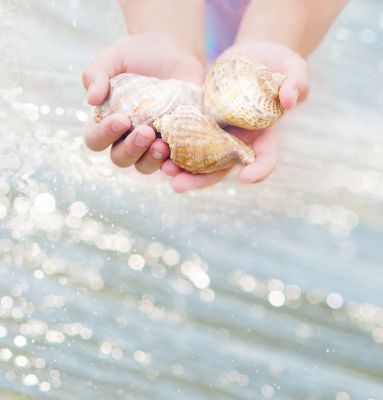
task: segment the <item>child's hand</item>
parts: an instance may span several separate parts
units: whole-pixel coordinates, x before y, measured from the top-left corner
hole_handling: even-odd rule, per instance
[[[255,42],[231,47],[220,56],[225,57],[240,53],[260,60],[274,71],[283,72],[287,77],[280,90],[280,100],[283,107],[287,110],[294,108],[298,102],[304,100],[308,94],[309,86],[308,68],[305,60],[299,55],[287,47],[276,43],[262,42]],[[274,171],[277,162],[276,127],[272,127],[264,130],[253,132],[237,128],[233,128],[229,131],[252,146],[256,154],[256,163],[243,167],[239,175],[239,180],[243,183],[253,183],[261,181],[266,178]],[[168,160],[162,165],[162,171],[173,177],[172,184],[174,191],[181,192],[206,187],[219,182],[227,174],[229,170],[219,171],[214,173],[193,175],[185,172]]]
[[[199,84],[203,82],[205,72],[203,63],[193,54],[173,43],[168,37],[157,34],[142,34],[128,37],[101,52],[95,58],[83,73],[83,83],[87,93],[87,100],[90,105],[100,105],[108,95],[110,78],[125,72],[129,72],[166,79],[171,78],[183,80]],[[169,148],[161,139],[157,139],[154,130],[147,126],[141,126],[137,128],[123,141],[114,144],[130,127],[131,123],[128,117],[121,113],[116,113],[97,123],[91,119],[87,122],[85,137],[85,141],[90,150],[101,151],[112,145],[110,157],[115,164],[120,167],[127,167],[134,164],[141,173],[151,173],[157,170],[169,156]]]

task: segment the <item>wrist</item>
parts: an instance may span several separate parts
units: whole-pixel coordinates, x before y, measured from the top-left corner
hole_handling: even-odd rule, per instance
[[[274,36],[274,37],[267,35],[263,37],[255,38],[250,38],[242,37],[235,41],[233,47],[238,53],[242,51],[247,52],[254,48],[265,49],[268,47],[281,48],[287,49],[303,59],[306,60],[308,55],[303,47],[297,39],[290,39],[286,38],[282,39]]]
[[[149,51],[151,46],[160,46],[163,48],[167,48],[170,52],[174,53],[175,57],[181,57],[189,59],[194,59],[204,64],[204,54],[198,49],[191,46],[176,38],[172,34],[165,32],[148,31],[142,32],[135,32],[129,29],[129,38],[141,38],[142,41],[147,43],[146,47]]]
[[[267,2],[257,0],[253,0],[250,4],[246,12],[235,41],[235,45],[246,45],[252,42],[264,42],[275,43],[289,48],[303,57],[307,56],[305,49],[305,42],[309,12],[309,6],[307,2],[298,0],[292,1],[287,1],[271,0]]]
[[[129,33],[134,35],[147,33],[157,35],[162,38],[166,38],[180,48],[186,50],[202,60],[204,55],[204,34],[203,30],[204,12],[204,0],[142,0],[120,0],[127,27]]]
[[[128,63],[133,70],[143,70],[142,60],[151,59],[154,57],[156,68],[156,76],[166,79],[170,77],[182,80],[196,84],[202,84],[205,72],[204,63],[195,55],[191,49],[181,45],[173,40],[172,36],[165,33],[149,32],[130,34],[120,41],[121,52],[134,53],[140,61],[137,65],[133,64],[136,57],[130,56]]]
[[[274,41],[266,41],[250,40],[248,41],[236,42],[229,48],[222,53],[220,57],[231,57],[236,54],[242,54],[246,55],[250,57],[257,58],[267,64],[274,58],[276,54],[292,57],[306,63],[306,59],[298,52],[292,48],[284,44]]]

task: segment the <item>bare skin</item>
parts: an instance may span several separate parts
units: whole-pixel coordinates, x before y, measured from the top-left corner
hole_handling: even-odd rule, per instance
[[[232,54],[241,53],[260,60],[272,69],[283,73],[288,77],[281,87],[279,96],[281,103],[286,110],[290,110],[295,107],[298,101],[303,101],[308,94],[309,84],[307,65],[304,59],[286,46],[271,42],[252,42],[254,43],[237,44],[225,51],[220,57],[226,57]],[[256,132],[235,128],[231,128],[230,132],[251,146],[257,155],[255,163],[242,168],[238,177],[241,183],[255,183],[265,180],[274,170],[277,163],[277,149],[276,140],[277,126]],[[193,175],[183,171],[169,160],[163,164],[162,170],[167,174],[173,176],[172,185],[175,191],[182,192],[193,189],[206,187],[221,181],[228,172],[228,170],[207,174]]]
[[[94,105],[102,104],[108,93],[110,78],[125,71],[165,79],[174,78],[201,84],[203,80],[205,70],[203,63],[191,53],[179,48],[169,37],[156,34],[143,34],[128,37],[106,49],[97,56],[83,74],[84,85],[87,90],[87,97],[89,104]],[[154,130],[148,126],[139,126],[123,141],[116,142],[131,126],[129,118],[121,113],[116,113],[104,119],[99,123],[89,119],[85,131],[85,142],[92,151],[102,151],[111,146],[110,156],[113,163],[122,168],[134,165],[138,171],[147,174],[155,172],[170,155],[169,148],[161,139],[157,139]],[[145,50],[151,48],[150,52]]]
[[[287,77],[280,90],[279,96],[282,105],[288,112],[307,97],[309,90],[309,77],[306,57],[317,47],[333,21],[347,2],[346,0],[333,0],[326,2],[325,6],[320,2],[308,0],[252,0],[249,5],[242,20],[234,45],[225,51],[220,57],[226,57],[231,54],[240,53],[259,59],[273,70],[284,73]],[[243,183],[254,183],[262,181],[272,174],[276,167],[278,158],[276,137],[278,129],[278,125],[255,133],[241,129],[233,128],[231,132],[251,146],[257,155],[255,163],[244,167],[239,174],[239,180]],[[170,159],[163,164],[162,169],[166,174],[173,176],[172,185],[175,191],[182,192],[194,189],[208,187],[222,180],[229,171],[220,171],[209,174],[193,175],[179,169]]]
[[[83,73],[83,80],[89,104],[94,105],[101,104],[107,96],[110,78],[122,72],[132,72],[165,79],[174,78],[201,84],[204,78],[205,68],[203,51],[204,31],[204,0],[144,0],[139,2],[134,0],[120,0],[130,36],[101,52]],[[245,13],[234,44],[220,56],[225,57],[239,52],[261,60],[272,69],[287,74],[287,79],[280,89],[280,101],[287,111],[306,98],[309,88],[309,79],[306,58],[320,42],[335,18],[347,1],[343,0],[330,0],[324,5],[308,0],[252,0]],[[113,114],[98,124],[91,121],[87,124],[85,139],[89,148],[95,151],[102,151],[111,145],[111,159],[117,165],[124,168],[133,165],[142,173],[151,173],[161,168],[164,173],[172,177],[172,186],[176,193],[214,185],[227,175],[227,170],[209,174],[192,175],[182,170],[169,159],[169,150],[166,144],[155,138],[155,132],[148,126],[137,127],[124,141],[114,144],[130,126],[130,120],[123,114]],[[238,179],[243,183],[252,183],[262,181],[272,173],[277,163],[276,126],[256,133],[234,128],[231,132],[251,145],[257,155],[256,163],[242,168]]]
[[[83,82],[86,89],[88,102],[92,105],[102,104],[108,94],[110,78],[124,72],[129,72],[166,79],[174,78],[202,85],[205,73],[203,47],[204,31],[204,0],[160,0],[119,0],[128,28],[129,36],[99,53],[83,74]],[[86,126],[85,141],[90,150],[101,151],[111,146],[110,156],[113,163],[122,168],[134,165],[139,172],[146,174],[152,173],[160,168],[164,161],[168,159],[170,154],[168,146],[160,139],[156,139],[155,131],[148,126],[137,127],[125,140],[115,143],[131,125],[128,117],[122,114],[114,114],[97,124],[93,121],[89,121]]]

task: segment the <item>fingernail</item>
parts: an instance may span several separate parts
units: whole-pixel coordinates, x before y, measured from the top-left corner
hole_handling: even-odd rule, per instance
[[[137,132],[135,140],[135,144],[140,147],[144,147],[148,145],[151,141],[151,139],[145,136],[139,132]]]
[[[113,122],[111,126],[113,131],[117,133],[122,131],[124,128],[124,127],[120,122],[114,121],[116,122]]]
[[[163,158],[163,154],[160,152],[156,150],[153,150],[152,153],[153,158],[158,159],[158,160]]]

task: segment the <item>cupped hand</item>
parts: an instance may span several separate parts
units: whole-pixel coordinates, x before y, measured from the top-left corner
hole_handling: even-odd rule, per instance
[[[251,42],[240,45],[236,45],[226,50],[220,57],[228,57],[240,53],[261,61],[273,71],[284,73],[287,77],[281,87],[279,95],[280,101],[285,110],[290,110],[295,107],[298,102],[302,101],[307,97],[309,89],[309,75],[306,61],[297,53],[285,46],[270,42]],[[256,154],[256,162],[242,168],[239,175],[240,183],[253,183],[262,181],[274,171],[277,163],[277,148],[276,139],[277,125],[273,127],[255,132],[237,128],[229,128],[230,132],[251,146]],[[210,186],[222,180],[229,171],[225,170],[207,174],[201,174],[193,175],[182,170],[168,159],[162,166],[162,171],[172,177],[172,186],[175,191],[182,192]]]
[[[97,55],[83,73],[83,83],[86,90],[88,103],[94,106],[101,104],[107,97],[109,90],[109,79],[121,73],[128,72],[165,79],[174,78],[202,85],[205,71],[203,63],[196,55],[180,47],[167,37],[156,34],[142,34],[128,37],[109,47]],[[134,164],[139,171],[147,174],[156,171],[169,156],[169,148],[161,139],[157,139],[154,130],[148,126],[138,126],[124,140],[119,140],[124,133],[132,126],[128,117],[121,113],[116,113],[107,117],[97,124],[92,118],[87,123],[85,130],[85,141],[90,150],[101,151],[112,145],[110,156],[114,164],[120,167],[127,167]]]

